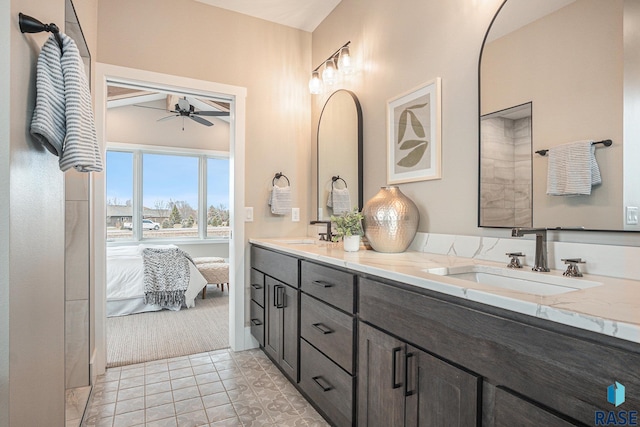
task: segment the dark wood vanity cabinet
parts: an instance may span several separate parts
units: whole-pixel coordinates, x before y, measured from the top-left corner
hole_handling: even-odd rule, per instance
[[[263,349],[271,358],[293,382],[298,382],[299,334],[299,320],[298,259],[283,254],[258,247],[251,246],[251,333],[258,341]],[[261,313],[263,317],[262,325],[259,325]],[[259,306],[261,300],[264,306]]]
[[[301,274],[300,381],[299,386],[332,423],[337,426],[351,426],[355,421],[355,380],[356,376],[355,349],[356,325],[355,311],[356,277],[353,273],[303,260],[301,264]]]
[[[250,324],[251,332],[262,348],[264,345],[264,327],[265,321],[264,310],[265,278],[264,274],[254,269],[251,269],[250,278],[251,295],[250,308]]]
[[[429,354],[369,325],[362,323],[359,328],[359,368],[358,425],[371,427],[402,426],[474,426],[478,424],[479,388],[480,380],[478,376],[453,366]]]
[[[493,427],[576,426],[593,425],[597,412],[640,410],[640,345],[630,342],[390,280],[359,273],[253,246],[251,280],[251,306],[252,332],[263,348],[330,423],[336,426],[474,426]],[[626,387],[626,401],[618,408],[607,402],[607,387],[617,381]],[[264,332],[253,321],[263,314]]]

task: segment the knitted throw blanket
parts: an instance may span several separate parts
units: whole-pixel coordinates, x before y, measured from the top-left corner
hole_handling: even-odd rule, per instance
[[[143,278],[144,286],[144,303],[159,305],[164,308],[180,308],[185,301],[185,292],[188,286],[190,278],[190,271],[189,262],[193,262],[190,256],[185,252],[177,248],[167,249],[162,249],[144,248],[143,255],[144,274]]]

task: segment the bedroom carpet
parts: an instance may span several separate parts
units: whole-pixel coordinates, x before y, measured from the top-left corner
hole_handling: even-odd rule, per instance
[[[223,293],[214,286],[209,286],[206,299],[202,300],[199,294],[195,301],[195,307],[174,312],[168,310],[107,318],[106,327],[107,331],[107,367],[114,367],[211,351],[228,347],[228,305],[229,299],[227,291]]]

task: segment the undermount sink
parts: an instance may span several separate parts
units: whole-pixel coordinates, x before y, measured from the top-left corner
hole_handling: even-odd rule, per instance
[[[490,266],[476,265],[466,265],[464,266],[431,268],[423,270],[428,273],[451,277],[505,289],[520,291],[536,295],[556,295],[603,285],[602,283],[576,278],[553,275],[546,273],[527,271]]]
[[[298,245],[303,244],[316,244],[318,241],[316,239],[308,238],[302,238],[298,239],[283,239],[277,240],[281,243],[286,244],[294,244]]]

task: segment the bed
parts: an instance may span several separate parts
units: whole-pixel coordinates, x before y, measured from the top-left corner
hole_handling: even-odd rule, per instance
[[[112,317],[145,312],[162,310],[164,308],[157,304],[144,304],[144,277],[143,252],[144,248],[159,249],[177,249],[176,245],[159,245],[141,244],[134,246],[107,247],[106,279],[107,309],[107,317]],[[207,281],[193,264],[189,261],[189,282],[185,294],[185,302],[181,308],[194,307],[197,294],[207,285]],[[176,307],[171,310],[179,310],[181,307]]]

